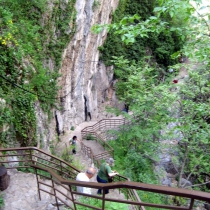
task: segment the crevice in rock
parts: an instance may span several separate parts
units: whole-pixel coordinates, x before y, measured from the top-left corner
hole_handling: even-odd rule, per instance
[[[56,132],[59,137],[61,133],[59,129],[59,123],[57,113],[55,110],[55,116],[56,128]]]

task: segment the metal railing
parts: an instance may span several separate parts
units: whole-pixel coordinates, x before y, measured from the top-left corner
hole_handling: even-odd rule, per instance
[[[92,126],[88,126],[84,128],[81,132],[83,138],[89,134],[90,133],[96,133],[100,131],[106,130],[108,127],[108,129],[115,128],[119,128],[121,126],[126,125],[132,122],[130,121],[132,120],[124,118],[120,119],[114,118],[116,119],[112,118],[114,119],[103,119],[99,121],[95,124]]]
[[[54,171],[62,177],[66,179],[74,179],[75,177],[80,171],[76,168],[70,164],[55,156],[49,154],[44,151],[39,149],[35,147],[24,147],[22,148],[14,148],[0,149],[1,154],[0,156],[1,160],[0,163],[5,165],[8,168],[6,169],[10,169],[14,168],[14,164],[16,169],[27,168],[25,169],[32,167],[29,165],[33,164],[35,164],[38,166],[46,167]],[[10,160],[7,160],[8,157],[10,157]],[[9,165],[7,164],[10,163]]]
[[[95,155],[94,154],[91,148],[86,146],[82,141],[81,144],[81,149],[85,155],[87,155],[98,168],[101,164],[101,160],[105,160],[110,157],[114,157],[114,149],[106,142],[107,138],[103,136],[103,138],[100,134],[101,132],[105,132],[108,130],[115,128],[119,129],[121,127],[127,125],[125,124],[130,124],[131,121],[125,118],[121,119],[115,119],[117,118],[113,119],[105,119],[101,120],[92,126],[88,126],[86,127],[81,131],[82,139],[84,139],[88,137],[96,141],[103,146],[106,151],[102,153]],[[129,199],[133,201],[141,202],[141,201],[135,189],[125,189],[127,190],[123,190],[125,195],[127,196],[127,199]],[[114,179],[115,182],[118,178],[118,181],[131,181],[126,177],[120,176],[116,176]],[[133,209],[137,210],[142,209],[140,210],[145,210],[145,208],[143,207],[134,206]]]
[[[109,157],[114,157],[114,149],[105,141],[107,140],[106,137],[102,137],[100,134],[100,132],[105,131],[109,129],[118,128],[121,126],[123,126],[130,123],[131,121],[128,119],[124,118],[122,119],[105,119],[101,120],[92,126],[88,126],[86,127],[81,131],[82,139],[86,139],[91,138],[89,139],[95,140],[105,148],[106,150],[105,152],[95,155],[94,154],[91,148],[87,146],[82,142],[81,145],[82,145],[81,148],[84,153],[90,158],[91,158],[92,162],[97,162],[97,160],[105,159]]]
[[[86,146],[82,141],[81,144],[81,148],[82,150],[92,161],[98,167],[100,166],[100,162],[101,160],[105,160],[110,157],[114,157],[114,149],[105,141],[109,140],[104,136],[100,136],[101,132],[106,132],[106,131],[114,128],[114,129],[118,128],[117,129],[121,128],[121,127],[131,123],[131,120],[125,118],[119,119],[114,118],[116,119],[105,119],[101,120],[92,126],[85,127],[81,132],[82,136],[82,140],[88,136],[95,140],[100,144],[103,146],[106,151],[102,153],[95,155],[94,154],[91,148]],[[124,194],[127,195],[127,199],[129,199],[133,201],[141,202],[141,201],[135,189],[126,189],[128,190],[124,190]],[[122,181],[131,181],[126,177],[120,176],[116,176],[114,180]],[[140,207],[134,206],[136,207],[132,208],[138,210],[139,208]],[[144,210],[144,207],[141,207],[140,209]]]
[[[83,141],[82,143],[81,141],[81,149],[85,155],[87,155],[90,159],[91,157],[92,162],[96,161],[97,160],[106,158],[111,157],[115,156],[114,155],[114,149],[104,140],[103,139],[101,135],[93,132],[91,133],[89,133],[89,134],[93,140],[96,140],[99,144],[103,146],[103,147],[106,151],[102,152],[104,153],[97,154],[95,155],[91,148],[91,147],[86,146]]]
[[[154,185],[128,181],[120,181],[126,178],[119,176],[114,178],[120,180],[118,182],[108,183],[105,184],[92,182],[83,182],[75,181],[76,174],[80,171],[76,169],[76,168],[64,161],[56,157],[36,148],[30,147],[26,148],[16,148],[0,149],[1,154],[0,157],[0,163],[4,165],[7,169],[18,168],[26,168],[30,167],[34,169],[37,177],[39,195],[41,200],[40,192],[42,191],[48,193],[54,197],[57,205],[58,210],[59,210],[59,205],[58,201],[60,201],[72,210],[76,210],[78,205],[88,207],[92,209],[104,210],[107,202],[114,202],[121,203],[136,207],[143,210],[145,206],[166,209],[176,209],[189,210],[193,209],[194,203],[196,201],[203,201],[210,202],[210,193],[170,187]],[[144,191],[173,196],[178,196],[184,198],[188,198],[189,200],[186,206],[176,206],[142,202],[143,201],[135,201],[131,199],[126,200],[122,199],[110,198],[106,196],[105,191],[107,189],[118,189],[125,190],[134,189],[138,191]],[[103,193],[102,196],[91,195],[82,193],[76,192],[75,187],[80,186],[95,189],[103,189]],[[74,199],[78,195],[93,198],[95,198],[101,201],[101,207],[93,206],[80,201],[80,199]],[[45,183],[41,180],[39,180],[39,177],[44,177],[52,181],[51,185]],[[48,186],[51,190],[51,191],[44,190],[41,186],[42,185]],[[58,189],[56,185],[63,186],[61,187],[66,191]],[[15,157],[20,157],[15,160],[10,160]],[[10,166],[11,163],[14,166]],[[40,172],[46,172],[44,174]],[[63,200],[62,196],[65,198]],[[69,202],[65,201],[68,200]]]
[[[86,156],[91,159],[92,163],[94,159],[94,154],[91,148],[91,147],[86,146],[81,140],[80,145],[81,143],[81,149]]]

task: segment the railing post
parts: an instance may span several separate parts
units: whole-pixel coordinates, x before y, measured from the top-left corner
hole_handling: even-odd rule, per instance
[[[36,167],[35,170],[35,171],[37,183],[38,190],[39,200],[41,200],[40,188],[39,183],[37,171]]]
[[[90,154],[89,158],[91,159],[91,164],[93,160],[93,155],[91,150],[90,149],[89,147],[89,154]]]
[[[102,210],[106,209],[105,208],[105,190],[103,189],[102,202]]]
[[[35,166],[35,161],[33,161],[32,150],[30,150],[30,159],[33,165],[34,164]]]
[[[63,175],[62,167],[62,164],[60,160],[59,163],[60,161],[60,169]]]
[[[52,187],[54,192],[55,202],[56,200],[56,205],[58,210],[60,209],[58,203],[56,192],[55,185],[54,187],[54,183],[51,173],[50,176],[52,183]]]
[[[194,200],[195,199],[191,198],[190,207],[189,205],[189,210],[193,209]]]
[[[71,194],[72,200],[74,207],[75,210],[77,209],[76,206],[75,202],[76,198],[75,200],[72,190],[72,188],[69,184],[68,187],[69,185],[69,190]]]

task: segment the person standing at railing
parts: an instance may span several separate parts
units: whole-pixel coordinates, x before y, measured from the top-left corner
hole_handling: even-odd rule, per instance
[[[100,166],[100,167],[97,177],[97,182],[102,183],[106,183],[111,182],[111,178],[115,177],[113,176],[120,174],[116,172],[111,170],[111,166],[115,165],[114,164],[114,159],[112,158],[108,158],[104,164],[103,162]],[[101,195],[101,189],[98,189],[98,190],[97,194]],[[108,194],[109,192],[109,190],[105,190],[105,194]]]
[[[76,154],[77,145],[77,141],[81,142],[81,141],[77,139],[77,136],[73,136],[73,137],[74,138],[70,139],[69,144],[72,145],[72,153],[75,154]]]
[[[85,173],[81,172],[77,175],[76,180],[79,181],[89,182],[91,178],[95,175],[96,171],[93,167],[89,167],[86,171]],[[91,190],[90,188],[78,186],[77,188],[77,192],[89,194],[91,194]]]

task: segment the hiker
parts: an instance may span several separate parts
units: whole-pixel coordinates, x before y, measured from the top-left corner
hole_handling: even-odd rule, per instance
[[[72,153],[75,154],[76,154],[76,145],[77,143],[75,142],[79,141],[79,142],[81,141],[77,139],[77,136],[73,136],[73,137],[74,138],[70,139],[69,144],[72,145]]]
[[[97,182],[102,183],[106,183],[111,182],[111,178],[114,176],[120,174],[114,171],[112,171],[110,166],[113,166],[114,164],[114,159],[112,158],[108,158],[105,163],[101,164],[97,177]],[[101,189],[98,189],[98,190],[97,194],[101,195]],[[108,188],[106,191],[105,189],[105,194],[108,194],[109,192]]]
[[[95,175],[96,171],[93,167],[89,167],[84,174],[84,172],[81,172],[77,175],[76,180],[79,181],[89,182],[91,178]],[[77,192],[89,194],[91,194],[91,188],[83,187],[81,186],[77,186]]]
[[[123,111],[127,113],[128,113],[129,109],[129,106],[126,104],[125,103]]]

